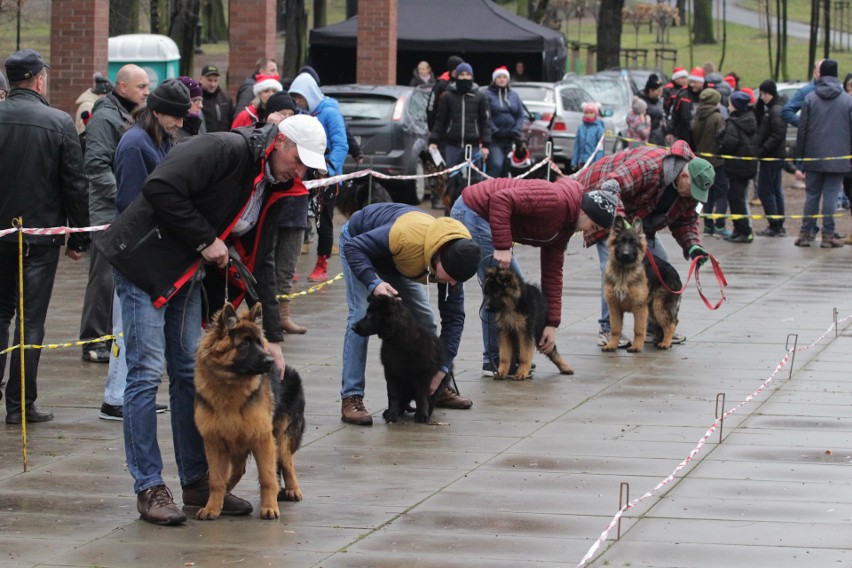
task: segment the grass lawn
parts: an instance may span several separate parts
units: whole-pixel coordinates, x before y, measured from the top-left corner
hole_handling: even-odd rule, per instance
[[[809,23],[811,18],[811,3],[807,0],[787,0],[787,6],[788,20],[805,23]],[[759,5],[757,0],[735,0],[735,3],[743,8],[751,10],[757,10]],[[772,16],[776,15],[776,3],[770,0],[769,9]],[[832,26],[837,27],[836,23]],[[832,18],[835,16],[832,12]],[[849,14],[848,8],[846,13]]]

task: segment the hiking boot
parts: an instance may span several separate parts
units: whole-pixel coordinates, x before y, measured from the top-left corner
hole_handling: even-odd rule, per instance
[[[359,395],[352,395],[342,400],[341,420],[347,423],[356,425],[371,426],[373,422],[372,417],[365,407],[363,401],[363,396]]]
[[[321,255],[317,257],[317,262],[313,270],[308,277],[308,282],[321,282],[329,279],[327,270],[328,264],[328,257]]]
[[[26,409],[26,419],[28,423],[39,423],[53,421],[54,417],[53,413],[46,411],[40,411],[37,407],[33,406]],[[22,412],[17,412],[15,413],[7,413],[5,420],[6,424],[22,424]]]
[[[716,228],[715,232],[715,236],[722,238],[726,240],[733,234],[731,230],[730,229],[722,228]]]
[[[777,236],[780,237],[786,237],[787,235],[786,229],[783,226],[778,228],[776,237]]]
[[[763,237],[775,237],[780,236],[778,231],[771,227],[767,227],[762,230],[757,232],[757,235]]]
[[[601,347],[605,346],[609,343],[611,336],[611,330],[599,332],[597,341],[597,345]],[[629,348],[632,344],[632,342],[622,335],[619,340],[617,348],[624,349]]]
[[[121,421],[123,420],[123,405],[111,405],[103,401],[99,414],[99,418],[104,420]],[[155,406],[155,412],[158,414],[165,413],[168,409],[168,405],[156,403]]]
[[[209,479],[207,475],[182,488],[182,498],[185,508],[201,508],[205,507],[208,501],[210,492],[209,483]],[[225,494],[221,515],[239,516],[251,514],[253,509],[252,504],[245,500],[235,496],[229,492]]]
[[[175,503],[171,492],[165,485],[158,485],[141,492],[137,495],[137,509],[144,521],[159,525],[176,525],[186,522],[186,515],[179,509]]]
[[[836,235],[831,237],[823,237],[821,241],[820,248],[840,248],[844,246],[844,241],[839,238]]]
[[[740,243],[749,244],[753,242],[753,233],[744,234],[742,233],[734,233],[725,238],[726,241],[734,243]]]
[[[105,343],[93,343],[82,346],[81,360],[96,363],[109,363],[110,357],[110,347]]]
[[[814,239],[812,235],[808,233],[802,232],[799,236],[794,243],[795,246],[800,247],[810,247]]]
[[[473,405],[473,401],[462,396],[454,389],[450,386],[447,386],[444,391],[436,396],[435,403],[435,407],[455,409],[468,409]]]

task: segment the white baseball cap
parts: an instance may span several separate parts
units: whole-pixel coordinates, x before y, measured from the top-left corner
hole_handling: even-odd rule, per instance
[[[296,144],[299,157],[304,164],[310,168],[318,170],[325,174],[327,171],[326,162],[324,157],[327,143],[327,139],[325,131],[318,119],[311,116],[298,114],[287,118],[278,124],[279,132]]]

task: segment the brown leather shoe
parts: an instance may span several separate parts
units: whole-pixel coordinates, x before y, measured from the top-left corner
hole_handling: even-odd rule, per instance
[[[143,491],[137,495],[137,509],[140,514],[142,519],[153,524],[162,525],[176,525],[186,522],[186,515],[178,508],[173,499],[172,492],[164,485],[158,485]]]
[[[341,420],[347,423],[356,425],[371,426],[373,422],[372,417],[365,407],[363,401],[363,396],[359,395],[352,395],[342,400],[342,411]]]
[[[443,392],[436,397],[435,404],[436,407],[455,409],[468,409],[472,406],[473,401],[467,398],[463,397],[451,387],[447,386]]]
[[[202,508],[206,506],[209,498],[209,481],[207,476],[205,476],[186,486],[182,487],[182,498],[185,508]],[[250,502],[235,496],[228,492],[224,498],[221,514],[235,516],[248,515],[253,511],[253,507]]]
[[[836,236],[828,237],[824,236],[821,241],[821,248],[840,248],[844,246],[844,240]]]

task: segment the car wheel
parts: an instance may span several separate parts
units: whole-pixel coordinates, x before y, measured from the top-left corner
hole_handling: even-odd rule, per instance
[[[418,176],[416,179],[405,182],[404,188],[401,193],[402,201],[409,204],[418,205],[425,199],[427,186],[426,179],[422,176],[426,175],[423,161],[418,157],[415,162],[414,175]]]

